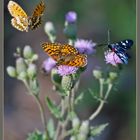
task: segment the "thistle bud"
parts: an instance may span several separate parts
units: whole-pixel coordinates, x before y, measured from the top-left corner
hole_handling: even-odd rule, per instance
[[[81,133],[77,135],[77,139],[80,140],[87,140],[87,136],[84,134]]]
[[[109,74],[109,78],[112,80],[115,80],[117,78],[118,74],[114,72],[110,72]]]
[[[27,73],[29,78],[34,78],[32,77],[36,76],[37,72],[37,69],[35,64],[29,64],[29,66],[27,70]]]
[[[78,129],[80,125],[80,121],[79,118],[75,117],[77,118],[73,118],[72,122],[72,126],[74,129]]]
[[[16,68],[17,74],[20,74],[22,72],[26,72],[27,68],[27,66],[23,58],[22,59],[21,57],[17,59],[16,62]]]
[[[97,79],[103,78],[102,77],[102,72],[99,70],[93,70],[93,76]]]
[[[35,54],[32,56],[32,61],[34,61],[38,60],[38,56],[39,55]]]
[[[26,45],[23,50],[23,56],[27,59],[28,59],[32,58],[33,54],[32,48],[28,45]]]
[[[64,33],[67,38],[72,39],[76,39],[77,33],[77,28],[76,24],[67,24],[64,29]]]
[[[7,68],[7,72],[9,76],[15,78],[16,76],[16,69],[12,66],[8,66]]]
[[[73,80],[71,76],[69,75],[65,76],[63,76],[62,79],[61,85],[64,91],[70,91],[72,88],[73,84]]]
[[[46,22],[45,26],[44,27],[45,32],[48,36],[52,43],[53,42],[54,42],[56,38],[56,31],[54,26],[52,22]]]
[[[89,121],[83,121],[80,127],[80,134],[82,134],[86,136],[88,135],[89,131]]]
[[[17,78],[20,80],[25,81],[27,77],[27,73],[24,71],[20,72],[20,73]]]
[[[76,140],[76,137],[75,136],[71,136],[70,139],[71,140]]]

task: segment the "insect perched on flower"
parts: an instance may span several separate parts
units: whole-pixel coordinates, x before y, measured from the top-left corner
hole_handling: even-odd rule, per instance
[[[38,28],[41,23],[41,18],[45,9],[45,5],[44,2],[41,1],[35,8],[33,12],[32,16],[27,16],[26,12],[15,2],[10,0],[8,4],[8,9],[10,13],[13,18],[12,17],[11,22],[12,26],[16,28],[17,30],[24,31],[28,32],[29,29],[33,30],[37,28]]]
[[[42,47],[47,54],[57,62],[57,66],[61,65],[72,66],[79,67],[83,67],[87,65],[87,56],[84,54],[79,53],[77,50],[77,49],[70,45],[66,44],[55,43],[51,43],[45,42],[47,43],[43,43],[42,46]]]
[[[126,50],[130,49],[133,44],[133,41],[129,39],[125,39],[127,40],[123,40],[123,41],[111,44],[108,45],[108,46],[121,60],[125,65],[126,63],[127,65],[129,56],[126,52]]]

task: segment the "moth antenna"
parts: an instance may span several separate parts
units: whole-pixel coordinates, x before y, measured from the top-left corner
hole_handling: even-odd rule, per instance
[[[109,46],[110,42],[110,30],[108,28],[107,35],[107,40],[109,41],[107,41]]]

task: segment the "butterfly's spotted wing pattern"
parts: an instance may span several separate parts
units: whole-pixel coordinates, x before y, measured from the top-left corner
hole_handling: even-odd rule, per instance
[[[60,65],[66,65],[70,66],[83,67],[86,65],[87,65],[87,56],[83,54],[81,54],[72,46],[67,44],[63,45],[58,43],[44,43],[43,42],[42,47],[46,53],[56,61],[57,61],[57,64]]]
[[[21,31],[28,31],[28,25],[27,18],[17,17],[16,18],[12,18],[11,21],[12,26]]]
[[[9,1],[8,5],[8,9],[11,15],[11,16],[15,18],[16,17],[22,17],[27,18],[28,17],[26,13],[17,3],[13,1]]]
[[[35,8],[33,12],[32,18],[33,17],[42,16],[45,9],[45,5],[43,1],[41,1]]]
[[[29,19],[29,26],[31,30],[33,30],[39,27],[41,23],[41,18],[45,9],[45,5],[43,1],[41,1],[35,8],[32,15]]]
[[[12,26],[21,31],[26,31],[27,33],[29,29],[33,30],[37,28],[41,23],[41,17],[43,13],[45,8],[45,4],[41,1],[36,7],[34,11],[32,16],[28,17],[30,16],[27,16],[26,12],[15,2],[13,1],[9,1],[8,5],[8,9],[12,17],[13,17],[11,21]]]
[[[123,41],[112,44],[109,44],[108,47],[117,54],[117,56],[121,59],[124,64],[127,64],[128,62],[129,57],[130,57],[126,52],[126,50],[130,49],[133,44],[133,41],[129,39],[125,40],[123,40]]]

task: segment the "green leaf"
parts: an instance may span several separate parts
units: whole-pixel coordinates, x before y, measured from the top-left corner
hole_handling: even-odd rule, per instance
[[[103,124],[96,126],[90,128],[90,135],[92,136],[96,136],[100,135],[105,128],[110,124],[108,123],[104,124]]]
[[[47,126],[48,131],[49,135],[49,136],[52,140],[54,137],[55,132],[54,123],[53,119],[49,119]]]
[[[28,134],[28,136],[27,140],[43,140],[43,135],[40,131],[36,130],[33,132]]]
[[[54,116],[59,119],[62,120],[60,110],[57,106],[57,105],[54,104],[49,98],[50,97],[46,97],[46,102],[49,109]]]
[[[82,92],[75,100],[75,104],[78,104],[81,100],[82,102],[82,100],[84,96],[84,92]]]

